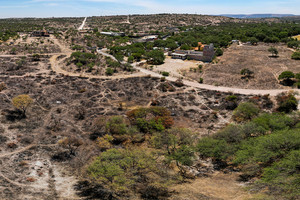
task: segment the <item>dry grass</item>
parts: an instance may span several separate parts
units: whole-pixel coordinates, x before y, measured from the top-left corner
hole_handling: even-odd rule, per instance
[[[188,183],[177,185],[173,188],[178,194],[171,197],[171,200],[180,200],[187,199],[191,200],[208,199],[208,200],[212,199],[235,200],[239,200],[252,199],[253,195],[246,191],[245,187],[237,181],[238,175],[237,173],[225,174],[221,172],[217,172],[207,177],[201,177],[194,180]]]
[[[271,45],[265,44],[260,44],[257,46],[241,46],[233,45],[225,51],[219,62],[216,64],[209,64],[204,67],[204,73],[202,76],[204,79],[204,83],[214,85],[224,86],[237,88],[258,89],[268,89],[285,88],[279,84],[277,78],[281,72],[288,70],[298,73],[300,72],[300,62],[296,60],[292,60],[291,57],[293,51],[289,49],[285,45],[277,44],[273,46],[279,50],[279,57],[270,57],[271,55],[268,51]],[[254,72],[254,77],[249,80],[241,79],[240,71],[245,68],[247,68]],[[197,75],[194,73],[189,73],[186,75],[198,80],[201,75]]]
[[[300,41],[300,35],[298,35],[296,36],[291,37]]]

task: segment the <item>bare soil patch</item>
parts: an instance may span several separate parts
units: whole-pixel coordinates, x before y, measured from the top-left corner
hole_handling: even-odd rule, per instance
[[[270,57],[271,55],[268,51],[271,45],[265,44],[260,44],[257,46],[233,45],[225,51],[223,56],[221,56],[219,62],[216,64],[206,64],[202,74],[191,72],[189,72],[185,75],[198,81],[201,76],[204,80],[205,84],[238,88],[253,89],[286,89],[286,87],[280,85],[277,79],[280,73],[287,70],[292,71],[295,73],[300,73],[300,61],[292,60],[291,57],[293,51],[284,45],[278,44],[273,46],[279,50],[279,57]],[[248,79],[241,79],[241,70],[247,68],[254,72],[254,78]]]

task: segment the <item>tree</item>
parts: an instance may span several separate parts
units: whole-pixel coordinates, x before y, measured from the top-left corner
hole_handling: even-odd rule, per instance
[[[158,65],[163,64],[165,59],[164,52],[160,50],[155,50],[148,52],[146,55],[147,61],[155,65]]]
[[[252,38],[249,38],[250,43],[253,45],[258,45],[256,44],[260,41],[256,38],[254,37],[250,37]]]
[[[21,111],[22,111],[23,116],[26,116],[26,111],[29,106],[33,103],[33,99],[28,95],[23,94],[13,98],[12,101],[12,105]]]
[[[292,83],[294,83],[291,79],[295,77],[295,74],[293,72],[289,71],[285,71],[281,73],[278,78],[278,79],[283,81],[281,82],[285,85],[290,86],[294,84]]]
[[[289,71],[285,71],[281,73],[278,78],[279,80],[286,79],[290,79],[295,77],[295,74],[293,72]]]
[[[69,150],[69,154],[75,156],[76,150],[84,143],[81,140],[76,137],[72,136],[70,137],[66,137],[61,140],[59,140],[58,144],[63,147],[68,149]]]

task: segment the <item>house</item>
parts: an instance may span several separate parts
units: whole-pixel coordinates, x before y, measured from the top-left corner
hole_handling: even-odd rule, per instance
[[[145,36],[141,38],[135,40],[135,42],[137,42],[141,43],[153,41],[158,39],[158,35],[149,35]]]
[[[212,44],[208,45],[204,45],[203,50],[204,51],[186,50],[175,50],[175,52],[170,52],[167,54],[173,58],[171,59],[180,59],[184,60],[187,59],[200,61],[207,62],[211,62],[215,54],[214,49],[214,45]]]
[[[194,48],[196,49],[193,50],[198,51],[203,51],[203,50],[205,46],[206,45],[204,45],[200,42],[198,42],[198,46]]]
[[[101,32],[99,33],[103,35],[114,36],[121,36],[121,37],[125,36],[125,33],[123,32]]]
[[[34,31],[31,33],[31,37],[50,37],[50,35],[48,31],[47,30],[44,30],[40,31]]]

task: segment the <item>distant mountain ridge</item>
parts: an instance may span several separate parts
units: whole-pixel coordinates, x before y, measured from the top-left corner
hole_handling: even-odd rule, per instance
[[[223,14],[219,16],[224,16],[226,17],[247,19],[252,18],[276,18],[287,17],[296,16],[292,14]]]

